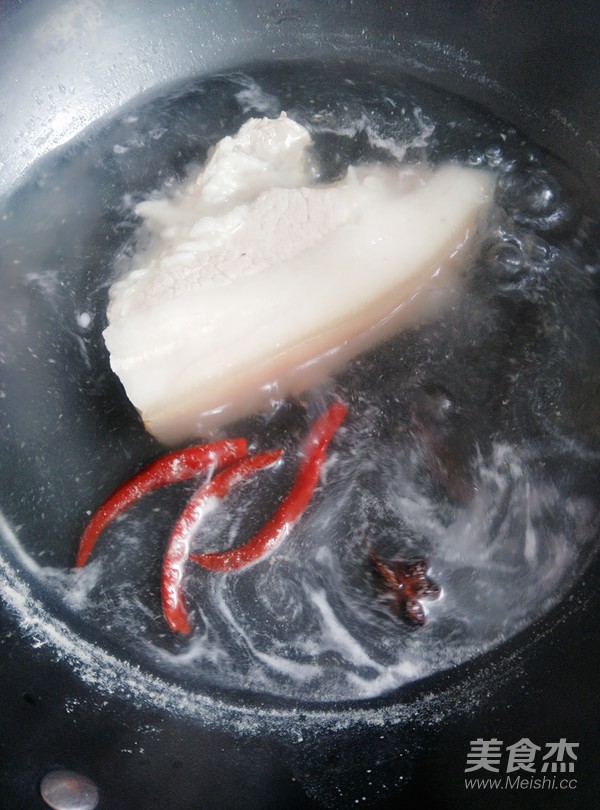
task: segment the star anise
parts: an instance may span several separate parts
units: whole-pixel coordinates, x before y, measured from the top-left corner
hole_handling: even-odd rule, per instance
[[[441,588],[426,575],[430,565],[424,557],[411,562],[396,560],[388,562],[382,562],[371,549],[370,556],[371,562],[376,579],[376,588],[391,602],[394,613],[409,624],[416,626],[422,626],[426,620],[425,613],[420,600],[424,598],[431,599],[436,599],[440,596]]]

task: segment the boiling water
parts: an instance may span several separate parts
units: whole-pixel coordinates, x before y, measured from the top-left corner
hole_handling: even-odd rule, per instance
[[[197,81],[134,106],[35,167],[28,182],[6,203],[1,221],[3,293],[0,303],[2,454],[13,466],[2,471],[3,511],[47,600],[88,639],[137,663],[147,672],[198,691],[268,694],[318,702],[371,697],[471,658],[500,643],[546,612],[573,584],[589,558],[598,526],[597,488],[600,454],[598,267],[583,184],[566,167],[526,142],[517,131],[462,101],[415,82],[346,65],[328,69],[312,64],[271,66]],[[195,485],[175,486],[148,496],[103,533],[90,564],[70,572],[80,532],[89,514],[114,487],[162,451],[145,432],[110,369],[102,340],[108,289],[135,245],[135,204],[158,189],[165,190],[206,157],[208,148],[252,115],[277,116],[283,110],[311,130],[322,181],[332,180],[358,162],[449,161],[489,168],[497,174],[496,203],[479,250],[434,317],[352,362],[342,374],[298,401],[274,402],[272,412],[230,427],[229,435],[246,435],[257,450],[283,446],[291,459],[315,416],[335,397],[349,405],[348,419],[333,442],[319,491],[290,537],[269,559],[238,573],[221,575],[189,567],[185,589],[195,628],[189,640],[170,635],[160,614],[160,562],[169,530]],[[203,525],[197,549],[234,546],[258,527],[289,487],[295,470],[289,463],[240,487]],[[426,602],[427,626],[414,630],[395,617],[377,590],[369,560],[370,547],[384,560],[427,558],[443,593],[438,601]]]

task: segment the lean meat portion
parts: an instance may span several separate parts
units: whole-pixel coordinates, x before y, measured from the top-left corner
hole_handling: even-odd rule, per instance
[[[440,284],[464,252],[493,193],[493,176],[487,172],[450,165],[433,170],[417,166],[351,168],[343,179],[330,185],[316,185],[312,177],[309,132],[283,115],[278,119],[250,119],[234,137],[225,138],[216,146],[205,167],[165,197],[141,203],[136,209],[144,221],[137,252],[126,275],[111,287],[105,338],[113,368],[152,434],[168,444],[203,435],[237,417],[247,415],[290,393],[298,393],[327,376],[348,359],[419,316],[423,291]]]

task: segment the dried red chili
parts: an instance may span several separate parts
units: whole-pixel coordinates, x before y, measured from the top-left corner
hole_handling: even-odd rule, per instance
[[[191,631],[183,597],[182,585],[184,566],[189,556],[189,546],[194,530],[211,500],[223,498],[234,486],[255,472],[272,465],[280,459],[283,450],[275,450],[243,458],[220,472],[198,489],[190,499],[177,521],[171,533],[163,561],[161,584],[161,593],[163,613],[168,625],[173,631],[187,634]]]
[[[171,452],[154,461],[128,481],[117,488],[92,516],[81,536],[75,563],[76,568],[83,566],[91,553],[99,536],[109,523],[135,502],[151,491],[164,485],[184,481],[211,467],[219,468],[244,456],[247,451],[247,443],[245,439],[232,439],[194,446]]]
[[[342,403],[336,402],[329,406],[327,410],[316,419],[305,441],[302,453],[302,457],[293,486],[283,502],[269,520],[248,542],[237,548],[228,551],[190,555],[190,559],[208,570],[226,572],[241,569],[261,559],[275,548],[288,534],[309,503],[319,479],[328,446],[347,413],[347,409]]]

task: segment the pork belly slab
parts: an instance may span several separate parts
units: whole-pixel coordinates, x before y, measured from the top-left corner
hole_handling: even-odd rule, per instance
[[[208,434],[231,420],[253,413],[290,394],[297,394],[326,377],[353,356],[399,328],[418,319],[432,285],[443,285],[445,274],[463,258],[494,192],[491,173],[450,165],[432,170],[422,166],[351,168],[343,179],[327,186],[314,183],[308,131],[283,115],[278,119],[250,119],[235,136],[220,141],[205,166],[163,197],[142,202],[136,210],[143,219],[136,252],[125,275],[111,286],[105,339],[112,367],[151,433],[168,445]]]

